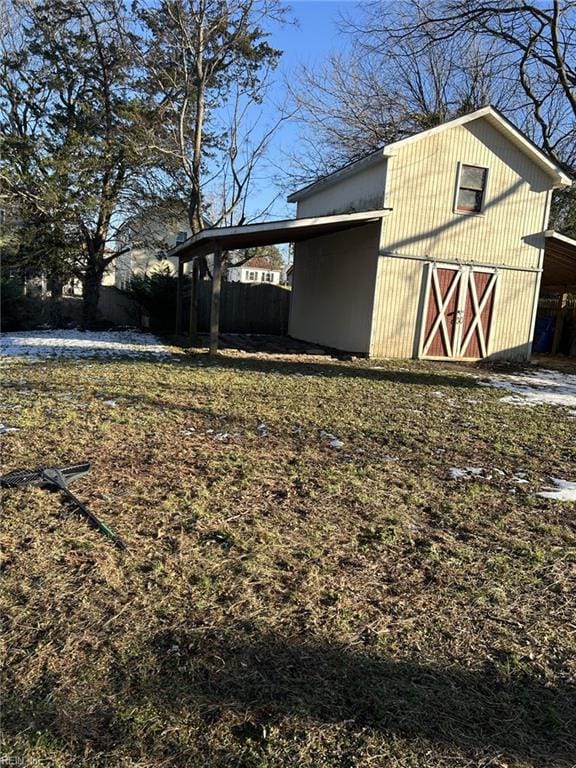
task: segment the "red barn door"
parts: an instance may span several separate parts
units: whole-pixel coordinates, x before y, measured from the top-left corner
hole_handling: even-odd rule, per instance
[[[492,270],[463,267],[439,266],[434,264],[430,266],[427,285],[427,294],[421,336],[421,357],[436,358],[479,358],[487,356],[493,314],[494,296],[498,273]]]

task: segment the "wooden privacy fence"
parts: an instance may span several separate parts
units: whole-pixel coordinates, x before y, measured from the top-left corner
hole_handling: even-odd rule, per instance
[[[248,284],[223,281],[221,286],[220,333],[246,333],[283,335],[287,333],[291,289],[280,286],[267,284]],[[198,332],[205,332],[209,330],[210,319],[211,281],[207,280],[198,283]],[[190,292],[188,287],[183,296],[183,316],[188,319],[190,310]]]

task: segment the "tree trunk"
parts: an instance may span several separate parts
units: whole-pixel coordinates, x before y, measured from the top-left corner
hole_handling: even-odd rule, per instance
[[[100,295],[101,284],[104,272],[104,265],[94,264],[89,264],[86,270],[83,280],[82,328],[85,330],[94,329],[98,326],[98,307]]]
[[[50,291],[52,299],[61,299],[63,294],[63,279],[59,274],[55,273],[48,276],[48,290]]]

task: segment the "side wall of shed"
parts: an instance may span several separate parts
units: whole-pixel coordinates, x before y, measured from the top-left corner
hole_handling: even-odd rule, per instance
[[[293,286],[289,326],[289,335],[295,338],[355,353],[369,354],[370,345],[380,229],[380,224],[373,223],[362,227],[296,244],[294,256]]]
[[[552,184],[551,179],[499,132],[484,120],[480,119],[418,140],[399,148],[396,156],[389,159],[387,203],[394,209],[385,221],[381,246],[384,251],[407,255],[428,256],[439,260],[450,259],[537,269],[544,245],[545,215],[547,196]],[[454,212],[458,166],[459,162],[489,168],[484,211],[480,214]]]
[[[322,188],[299,202],[297,212],[297,217],[308,217],[380,209],[384,206],[384,196],[386,185],[386,160],[382,159],[379,163],[342,179],[339,183]]]

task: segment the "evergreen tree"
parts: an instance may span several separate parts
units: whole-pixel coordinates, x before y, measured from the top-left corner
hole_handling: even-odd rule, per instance
[[[109,263],[120,254],[115,242],[116,227],[140,202],[147,191],[145,183],[150,164],[142,137],[144,124],[154,116],[136,90],[135,50],[139,40],[130,26],[122,0],[46,0],[33,5],[13,2],[13,12],[21,14],[21,23],[4,33],[0,58],[0,119],[2,130],[0,150],[0,180],[3,192],[19,210],[22,227],[35,233],[34,248],[27,247],[25,238],[20,245],[20,258],[46,265],[63,276],[77,275],[82,281],[84,301],[83,322],[87,328],[95,323],[102,277]]]

